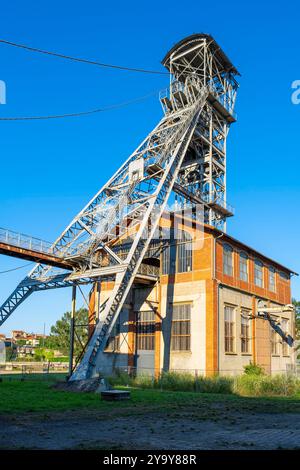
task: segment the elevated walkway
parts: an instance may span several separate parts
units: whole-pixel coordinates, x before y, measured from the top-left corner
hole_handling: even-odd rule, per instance
[[[70,260],[66,260],[60,253],[53,253],[52,244],[43,240],[19,233],[2,228],[0,228],[0,254],[1,254],[26,260],[66,269],[72,270],[74,266]]]
[[[0,254],[27,260],[73,271],[76,266],[76,262],[68,258],[68,253],[63,257],[62,253],[58,252],[54,254],[53,245],[49,242],[33,237],[2,228],[0,228]],[[104,278],[115,275],[125,269],[127,265],[118,264],[114,266],[100,267],[84,271],[78,270],[67,276],[67,281],[74,281],[83,278],[95,279],[100,277]],[[159,275],[159,267],[142,263],[135,279],[136,283],[150,284],[156,282]],[[123,256],[127,256],[128,252],[121,246],[117,248],[117,252],[123,251]]]

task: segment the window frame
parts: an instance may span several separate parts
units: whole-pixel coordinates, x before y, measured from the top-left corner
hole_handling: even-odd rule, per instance
[[[221,246],[223,246],[223,274],[227,276],[232,277],[234,276],[234,263],[233,259],[234,251],[233,247],[229,244],[227,243],[225,243]],[[227,252],[228,253],[229,253],[230,251],[231,255],[229,259]],[[230,259],[230,264],[227,263],[227,260]],[[229,268],[229,272],[227,272],[227,268]]]
[[[276,270],[273,266],[269,266],[268,269],[268,287],[270,292],[275,293],[276,293],[277,288],[276,283]],[[272,290],[271,285],[271,274],[272,272],[274,281],[272,285],[274,286]]]
[[[241,325],[240,323],[241,329],[241,333],[240,337],[241,341],[241,354],[244,355],[251,355],[252,353],[252,342],[251,325],[251,321],[249,317],[246,316],[251,314],[251,310],[242,307],[241,310]],[[246,332],[246,336],[243,332],[243,321],[247,321]],[[243,341],[245,341],[246,347],[247,345],[247,350],[243,351]]]
[[[264,263],[260,260],[257,257],[254,261],[254,283],[257,287],[264,288]],[[258,278],[257,275],[256,267],[259,266],[260,266],[261,269],[261,286],[258,282],[257,284],[257,279],[259,279],[260,279],[260,277]]]
[[[248,254],[244,251],[240,251],[242,252],[239,252],[239,279],[244,282],[249,282],[249,258]],[[244,279],[240,274],[245,272],[241,270],[241,265],[242,265],[241,261],[243,258],[245,262],[244,264],[246,267],[246,279]]]
[[[274,357],[278,357],[280,356],[280,352],[279,348],[280,344],[279,337],[278,333],[270,326],[271,330],[271,355]],[[278,321],[278,317],[274,317],[273,319]]]
[[[171,271],[171,261],[174,269],[174,263],[175,265],[174,274],[180,273],[193,272],[193,239],[192,235],[188,232],[184,230],[179,230],[177,233],[179,234],[175,242],[176,243],[168,244],[162,252],[161,265],[161,271],[162,275],[169,275]],[[173,247],[175,254],[175,260],[171,259],[171,247]]]
[[[282,280],[283,279],[285,281],[290,281],[291,277],[286,273],[282,271],[280,271],[279,274]]]
[[[135,312],[136,318],[136,351],[155,351],[155,342],[156,320],[156,313],[152,310],[143,310]],[[147,317],[147,314],[151,314],[148,319],[143,317],[143,316]]]
[[[192,306],[192,302],[181,302],[179,303],[170,304],[170,308],[172,309],[172,321],[171,328],[170,347],[170,351],[177,353],[191,352],[191,328]],[[186,319],[182,318],[174,318],[174,314],[177,307],[184,307],[188,309],[188,314]],[[184,344],[184,337],[186,341],[186,346],[182,348],[182,344]],[[182,325],[186,323],[186,326]],[[179,349],[177,346],[179,343]]]
[[[162,275],[168,275],[170,271],[170,245],[167,245],[162,251],[162,258],[161,262],[162,266],[161,269]]]
[[[178,230],[178,236],[176,242],[176,273],[192,272],[193,268],[193,239],[192,235],[188,232],[184,230]],[[181,255],[184,254],[184,256]],[[185,263],[185,265],[182,264]]]
[[[224,352],[229,355],[232,354],[237,354],[236,336],[236,313],[237,307],[229,304],[225,304],[224,307]],[[228,322],[228,320],[226,320],[226,309],[231,309],[231,310],[233,317],[233,321]],[[229,335],[228,332],[228,325],[226,325],[226,323],[230,323],[229,330]],[[228,345],[232,346],[232,348],[227,348],[227,344]]]

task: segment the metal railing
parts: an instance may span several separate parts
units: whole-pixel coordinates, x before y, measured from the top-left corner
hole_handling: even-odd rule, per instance
[[[157,278],[160,274],[160,268],[155,266],[142,263],[139,268],[138,270],[138,274],[156,276]]]
[[[213,84],[209,84],[208,87],[210,92],[218,101],[229,113],[236,121],[237,117],[237,113],[233,110],[234,105],[228,96],[224,94],[220,94],[216,88]]]
[[[43,253],[53,253],[52,243],[27,235],[12,231],[4,228],[0,228],[0,242],[10,245]],[[59,254],[56,255],[59,256]]]
[[[233,214],[235,213],[235,208],[231,205],[225,201],[219,196],[212,192],[213,193],[208,193],[204,195],[203,194],[203,199],[206,203],[210,204],[214,204],[219,206]]]

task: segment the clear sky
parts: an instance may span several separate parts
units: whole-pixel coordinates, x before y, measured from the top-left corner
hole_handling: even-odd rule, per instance
[[[300,227],[299,209],[300,189],[299,131],[300,107],[291,103],[291,83],[300,78],[299,61],[300,34],[298,2],[266,2],[216,1],[119,1],[107,2],[96,0],[83,2],[54,0],[41,2],[17,0],[1,4],[1,37],[5,39],[63,53],[111,63],[161,70],[160,60],[177,41],[192,33],[205,32],[212,34],[242,74],[237,104],[238,122],[231,127],[228,142],[228,200],[236,209],[236,216],[228,221],[228,233],[300,273],[299,237]],[[90,116],[60,120],[21,122],[0,122],[1,181],[0,188],[0,226],[53,241],[69,222],[144,138],[157,122],[162,113],[157,95],[124,108]],[[114,104],[160,90],[168,85],[168,76],[142,74],[105,69],[40,55],[0,44],[0,78],[7,84],[7,105],[0,105],[0,116],[43,115],[76,112]],[[41,332],[45,321],[47,331],[70,305],[71,295],[70,288],[36,294],[23,303],[3,326],[0,331],[9,334],[12,328]],[[26,274],[30,266],[7,274],[0,274],[0,304],[9,295],[16,285]],[[20,266],[26,262],[0,256],[0,271]],[[293,280],[293,296],[300,298],[300,281]]]

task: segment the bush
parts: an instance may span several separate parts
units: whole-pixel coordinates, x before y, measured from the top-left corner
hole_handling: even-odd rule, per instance
[[[139,388],[149,389],[158,388],[158,385],[156,379],[148,374],[149,375],[139,375],[133,379],[132,379],[134,386],[141,387]]]
[[[195,377],[189,373],[163,372],[159,378],[155,382],[155,386],[166,390],[175,391],[195,391]]]
[[[300,393],[300,380],[291,376],[282,375],[270,376],[260,372],[261,368],[257,366],[257,368],[250,368],[250,372],[246,372],[242,375],[234,378],[232,377],[218,376],[206,377],[200,376],[196,377],[189,373],[167,372],[163,372],[158,379],[148,375],[139,375],[135,377],[131,377],[125,372],[117,371],[115,376],[108,378],[109,383],[114,386],[120,385],[125,386],[138,387],[144,389],[156,389],[172,391],[180,391],[221,394],[236,394],[242,396],[291,396]]]
[[[158,389],[172,391],[184,391],[206,393],[233,393],[233,379],[231,378],[217,376],[211,377],[196,377],[190,373],[166,372],[162,372],[158,378],[155,378],[149,375],[139,375],[135,377],[130,377],[127,373],[116,371],[115,376],[108,378],[109,383],[114,386],[117,385],[125,386],[129,385],[135,387],[139,387],[145,389]]]
[[[115,385],[128,386],[130,385],[133,386],[133,379],[129,374],[118,369],[115,370],[115,375],[113,376],[106,377],[110,385],[115,386]]]
[[[249,374],[245,374],[236,378],[235,383],[234,390],[238,395],[247,396],[290,396],[300,392],[300,380],[291,376],[279,375],[273,376]]]
[[[248,375],[264,375],[265,373],[262,367],[250,361],[250,363],[249,364],[244,366],[244,373]]]
[[[204,393],[229,394],[233,393],[234,383],[233,378],[227,377],[217,376],[212,377],[198,377],[195,382],[196,384],[196,391]]]

